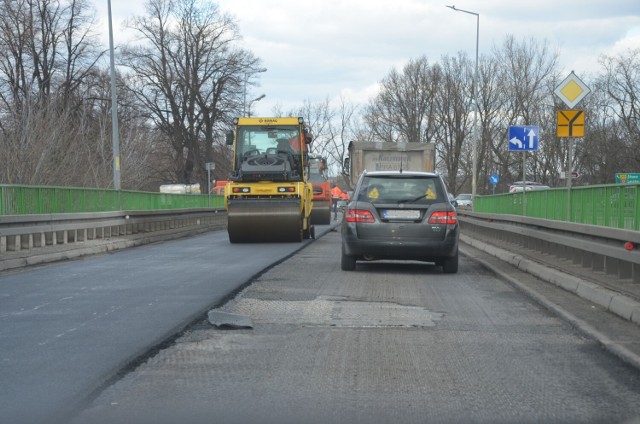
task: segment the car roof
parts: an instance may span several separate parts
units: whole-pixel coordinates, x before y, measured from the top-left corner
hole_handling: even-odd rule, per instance
[[[524,181],[524,184],[527,185],[543,185],[543,184],[538,182],[527,180],[528,181]],[[511,184],[512,185],[521,185],[523,184],[523,181],[516,181]]]

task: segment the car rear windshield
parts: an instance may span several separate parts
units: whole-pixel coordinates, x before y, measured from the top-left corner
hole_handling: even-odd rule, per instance
[[[437,178],[433,177],[409,176],[365,176],[360,187],[357,200],[375,203],[396,203],[429,204],[441,202],[446,202],[446,195],[442,187]]]

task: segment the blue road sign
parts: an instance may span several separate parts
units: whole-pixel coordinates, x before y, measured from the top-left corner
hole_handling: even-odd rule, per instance
[[[492,174],[489,178],[490,183],[494,185],[497,185],[499,181],[499,175],[495,174]]]
[[[509,151],[534,151],[538,150],[538,142],[539,126],[509,126]]]

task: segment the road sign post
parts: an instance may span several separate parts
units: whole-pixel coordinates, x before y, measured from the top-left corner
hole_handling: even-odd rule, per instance
[[[489,176],[489,181],[493,186],[493,194],[495,195],[496,186],[498,183],[500,178],[498,174],[493,174]]]
[[[526,186],[526,151],[537,151],[539,142],[539,126],[509,126],[509,151],[523,151],[522,162],[522,174],[523,188],[522,192],[523,206],[523,216],[526,216],[526,196],[525,192]]]
[[[573,167],[573,137],[584,137],[584,114],[580,111],[572,110],[574,111],[560,111],[558,114],[558,137],[565,137],[569,139],[568,154],[567,175],[571,175]],[[571,109],[590,93],[590,89],[572,72],[555,88],[554,93]],[[567,178],[567,222],[571,222],[571,196],[572,178]],[[563,126],[561,135],[561,118],[567,118],[568,122],[566,128],[568,134],[564,135],[565,126]],[[582,120],[582,125],[577,124]],[[563,112],[569,112],[564,115]],[[581,129],[581,135],[579,135]]]
[[[215,163],[213,162],[209,162],[205,164],[207,171],[207,187],[208,203],[208,207],[212,206],[211,205],[210,203],[211,195],[211,189],[210,184],[211,186],[211,171],[216,169],[215,168]]]

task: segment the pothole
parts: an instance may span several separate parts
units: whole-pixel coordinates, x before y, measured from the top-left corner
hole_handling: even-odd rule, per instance
[[[410,327],[433,327],[437,321],[444,317],[442,313],[433,312],[421,307],[404,305],[388,302],[371,302],[338,300],[321,297],[310,301],[272,300],[264,300],[252,298],[241,298],[229,305],[223,309],[231,313],[247,316],[255,323],[299,324],[297,325],[361,328]]]

